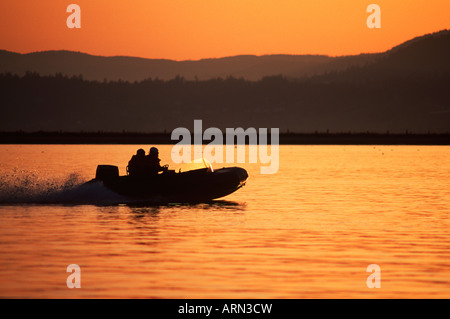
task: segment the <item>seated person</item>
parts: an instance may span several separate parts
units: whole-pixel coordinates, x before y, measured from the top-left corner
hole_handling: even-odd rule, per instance
[[[139,149],[136,154],[137,155],[133,155],[128,164],[128,165],[127,169],[130,176],[140,176],[145,175],[147,168],[146,169],[147,163],[144,149]]]
[[[162,166],[160,165],[159,152],[157,148],[153,147],[149,150],[149,155],[146,156],[147,168],[150,174],[156,174],[161,171],[167,171],[168,166]]]

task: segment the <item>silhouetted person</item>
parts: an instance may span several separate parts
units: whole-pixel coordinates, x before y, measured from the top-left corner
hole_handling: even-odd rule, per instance
[[[166,171],[168,167],[164,166],[164,167],[160,165],[159,152],[157,148],[153,147],[149,150],[149,155],[146,156],[147,166],[148,171],[152,174],[156,174],[161,171]]]
[[[128,172],[130,176],[142,176],[146,174],[147,168],[147,163],[145,153],[146,152],[142,149],[138,149],[136,155],[133,155],[128,164]]]

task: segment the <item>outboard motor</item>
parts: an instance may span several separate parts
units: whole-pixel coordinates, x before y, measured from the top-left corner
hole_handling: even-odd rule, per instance
[[[96,175],[96,179],[102,181],[114,179],[119,177],[119,170],[117,166],[111,165],[99,165],[97,166]]]

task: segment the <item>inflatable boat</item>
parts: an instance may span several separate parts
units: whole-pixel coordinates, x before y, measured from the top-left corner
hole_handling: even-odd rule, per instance
[[[141,201],[156,203],[197,203],[206,202],[229,195],[244,186],[248,177],[247,170],[237,167],[230,167],[214,170],[210,167],[181,172],[176,172],[173,170],[167,170],[158,174],[154,174],[150,176],[119,176],[119,170],[117,166],[109,165],[97,165],[96,178],[89,182],[102,182],[105,187],[118,194],[123,196]]]

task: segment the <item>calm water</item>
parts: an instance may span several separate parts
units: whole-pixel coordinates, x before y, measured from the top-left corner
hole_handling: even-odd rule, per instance
[[[139,146],[98,146],[0,145],[0,297],[63,298],[394,298],[450,298],[450,229],[449,225],[450,173],[450,147],[398,146],[280,146],[280,171],[273,175],[260,175],[260,164],[238,164],[248,170],[250,177],[245,187],[213,204],[143,207],[113,203],[121,199],[99,185],[88,188],[79,185],[94,177],[96,165],[102,163],[118,165],[123,175],[126,163]],[[78,264],[81,268],[81,289],[69,289],[66,285],[68,264]],[[366,267],[377,263],[381,269],[381,288],[368,289]],[[159,146],[162,163],[170,163],[170,146]]]

